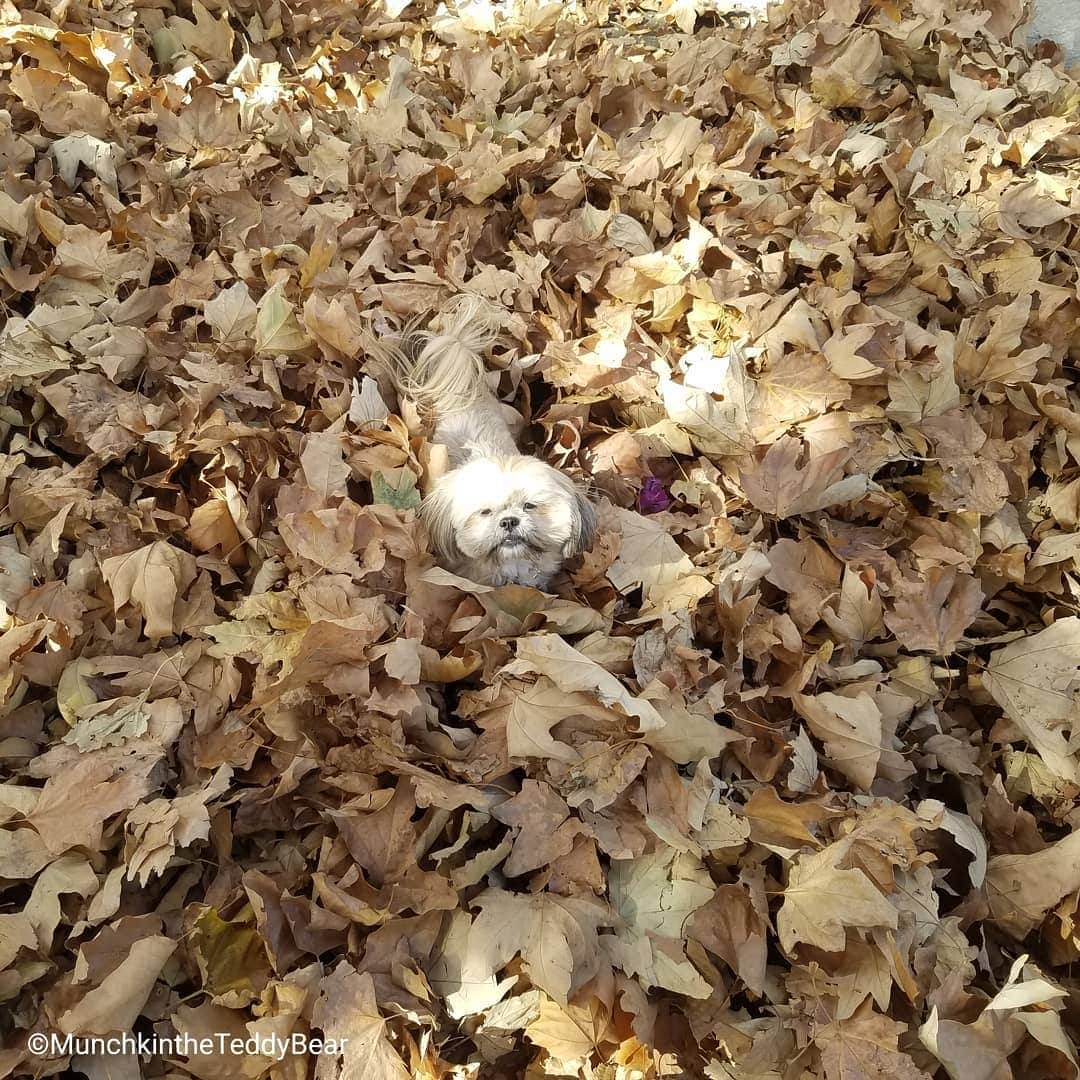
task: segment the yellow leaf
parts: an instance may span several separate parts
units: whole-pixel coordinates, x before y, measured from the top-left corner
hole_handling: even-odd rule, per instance
[[[280,294],[280,290],[276,287],[265,294],[259,304],[256,322],[256,349],[261,352],[284,353],[300,351],[307,347],[310,342],[297,320],[292,305]]]
[[[224,921],[215,909],[207,907],[196,920],[191,937],[191,945],[202,976],[203,989],[214,995],[232,994],[237,1001],[252,1000],[262,988],[269,974],[269,963],[263,941],[255,927],[239,922]]]
[[[191,515],[190,522],[185,534],[194,548],[202,552],[212,551],[215,547],[220,549],[222,555],[232,563],[243,561],[242,541],[234,523],[227,502],[218,498],[212,498],[195,508]]]
[[[57,706],[64,720],[70,725],[74,725],[81,711],[86,707],[97,703],[97,699],[85,680],[92,672],[91,662],[82,657],[67,664],[61,674],[57,690]]]

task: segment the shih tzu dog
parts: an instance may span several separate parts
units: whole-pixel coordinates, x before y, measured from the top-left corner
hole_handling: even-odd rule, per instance
[[[519,451],[516,441],[524,422],[515,409],[500,402],[488,386],[482,354],[494,342],[502,322],[496,309],[480,296],[463,293],[442,311],[436,330],[407,330],[394,345],[381,340],[374,351],[384,361],[399,393],[412,399],[434,422],[433,441],[447,446],[449,470],[437,480],[420,507],[438,557],[447,569],[477,583],[493,586],[519,584],[545,590],[565,559],[589,549],[596,527],[596,512],[582,491],[557,469]]]

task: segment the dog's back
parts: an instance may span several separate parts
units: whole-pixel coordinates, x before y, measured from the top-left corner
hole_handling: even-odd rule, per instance
[[[501,313],[490,302],[475,294],[461,294],[441,312],[438,330],[408,328],[395,345],[379,344],[377,352],[388,366],[399,393],[415,401],[435,421],[434,440],[448,447],[452,469],[477,456],[508,457],[519,453],[516,443],[522,424],[521,417],[511,407],[502,405],[491,392],[486,379],[483,352],[494,342],[502,321]]]

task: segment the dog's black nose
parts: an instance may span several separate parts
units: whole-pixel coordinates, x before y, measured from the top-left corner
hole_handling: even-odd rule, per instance
[[[500,527],[506,530],[511,530],[518,527],[521,518],[513,516],[505,516],[500,521]]]

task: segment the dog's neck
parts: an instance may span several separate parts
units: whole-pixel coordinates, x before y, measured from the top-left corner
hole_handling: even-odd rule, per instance
[[[463,575],[478,583],[496,587],[508,584],[521,584],[545,591],[563,562],[556,553],[525,549],[511,554],[496,552],[486,557],[463,561],[450,569]]]

